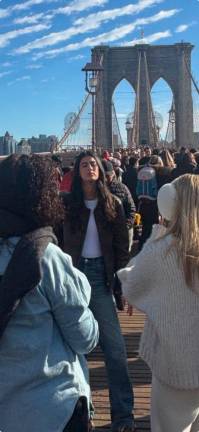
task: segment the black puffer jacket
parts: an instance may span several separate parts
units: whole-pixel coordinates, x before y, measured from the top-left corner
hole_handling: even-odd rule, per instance
[[[132,228],[134,224],[134,221],[136,209],[134,201],[128,188],[126,185],[114,179],[113,178],[112,182],[107,185],[111,193],[119,198],[122,203],[124,210],[126,218],[126,224],[128,229]]]
[[[137,168],[131,165],[130,164],[127,168],[125,173],[123,173],[122,180],[123,182],[128,188],[131,193],[131,195],[136,206],[136,208],[138,204],[137,193],[136,195],[137,177],[137,172],[138,172]]]

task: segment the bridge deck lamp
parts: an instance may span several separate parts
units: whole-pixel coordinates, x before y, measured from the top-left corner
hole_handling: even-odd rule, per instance
[[[169,120],[171,123],[175,123],[175,109],[173,107],[173,105],[169,111]]]
[[[175,141],[175,128],[176,114],[175,109],[173,103],[172,106],[170,110],[169,111],[169,122],[171,125],[172,142],[172,146],[174,146],[176,144]]]
[[[88,93],[91,94],[92,98],[92,150],[96,152],[96,141],[95,120],[95,99],[97,92],[99,88],[100,80],[103,69],[101,65],[94,62],[95,63],[87,63],[83,69],[81,70],[85,72],[85,88]]]

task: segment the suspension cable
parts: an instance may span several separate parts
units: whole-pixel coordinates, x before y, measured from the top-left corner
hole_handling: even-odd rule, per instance
[[[119,147],[121,147],[123,142],[119,126],[118,119],[116,113],[114,102],[112,102],[112,110],[114,118],[114,119],[116,126],[117,131],[119,135],[119,138],[121,146]]]
[[[188,62],[186,58],[186,54],[184,50],[183,51],[184,56],[183,57],[186,68],[189,75],[190,76],[194,86],[198,94],[199,94],[199,88],[196,82],[196,81],[193,76],[190,68],[188,64]]]
[[[90,96],[90,94],[87,94],[77,114],[71,124],[65,132],[61,139],[59,140],[58,144],[58,148],[61,149],[63,144],[67,139],[71,133],[74,129],[76,125],[79,120],[82,113],[87,103]]]
[[[140,77],[141,59],[141,52],[139,52],[138,63],[137,83],[135,106],[133,122],[133,127],[130,145],[132,148],[132,144],[135,143],[136,143],[136,148],[139,144],[139,125],[140,119],[139,121],[140,102]]]
[[[150,93],[150,84],[148,68],[147,60],[146,56],[146,52],[144,52],[145,70],[146,74],[147,86],[147,99],[148,111],[147,109],[148,119],[149,129],[150,139],[152,136],[153,143],[154,143],[156,147],[158,143],[158,137],[157,133],[155,117]]]
[[[74,118],[72,122],[68,128],[64,133],[64,134],[60,139],[56,147],[56,151],[61,150],[64,142],[66,141],[72,132],[75,128],[76,125],[80,119],[80,117],[85,108],[90,96],[90,93],[88,93],[85,97],[82,104],[79,109],[79,110]],[[103,56],[102,53],[99,60],[99,64],[102,65],[103,60]],[[99,77],[99,73],[97,73],[97,77]],[[98,85],[99,87],[99,83],[98,81]]]

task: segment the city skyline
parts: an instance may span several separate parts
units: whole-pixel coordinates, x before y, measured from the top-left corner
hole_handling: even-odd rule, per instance
[[[163,0],[117,1],[117,5],[113,0],[76,0],[72,1],[54,0],[27,0],[23,2],[0,0],[0,21],[1,25],[0,44],[1,67],[0,72],[0,88],[2,101],[0,113],[0,137],[7,131],[18,140],[41,134],[56,135],[60,138],[63,133],[64,119],[68,112],[76,112],[85,95],[84,82],[84,75],[81,69],[90,58],[90,51],[93,46],[103,44],[113,46],[133,45],[140,42],[152,44],[169,44],[178,43],[183,40],[195,45],[192,55],[192,69],[194,74],[198,79],[199,48],[197,44],[199,0]],[[122,130],[128,113],[132,111],[133,99],[132,90],[122,83],[114,95],[118,115]],[[166,113],[171,102],[172,96],[170,89],[165,90],[165,84],[158,83],[156,89],[152,89],[152,98],[156,110],[166,118]]]

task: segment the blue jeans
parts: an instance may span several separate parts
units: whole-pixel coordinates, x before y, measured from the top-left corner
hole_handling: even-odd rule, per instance
[[[128,373],[126,351],[123,336],[122,336],[119,322],[111,292],[107,290],[105,282],[105,271],[103,258],[85,259],[81,257],[79,269],[87,276],[92,288],[91,301],[89,306],[92,311],[99,326],[99,343],[104,355],[108,378],[110,403],[111,407],[111,412],[112,430],[116,430],[119,426],[126,425],[132,426],[133,422],[132,410],[133,406],[133,392]]]

